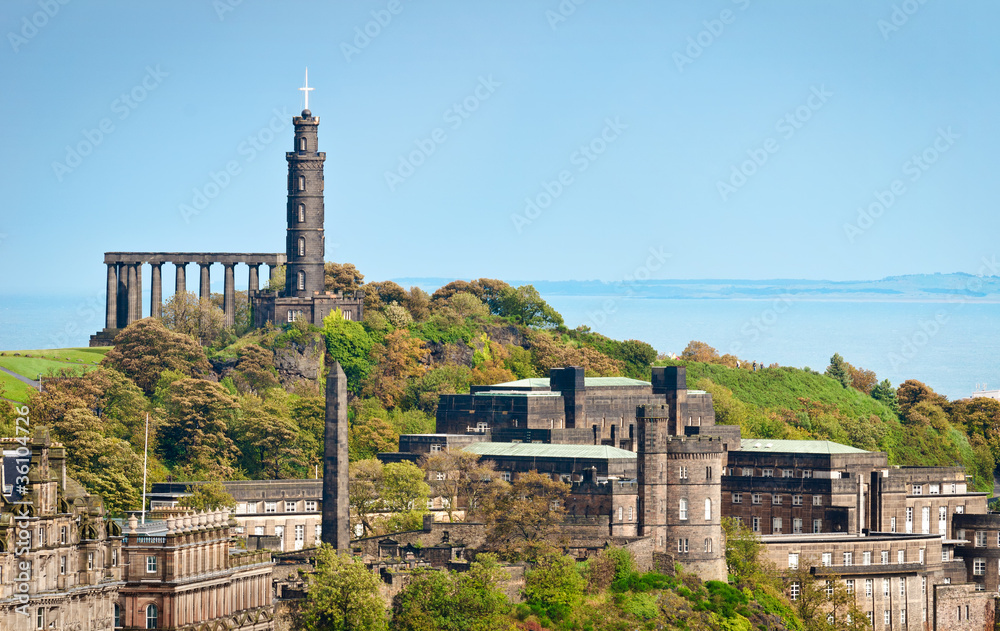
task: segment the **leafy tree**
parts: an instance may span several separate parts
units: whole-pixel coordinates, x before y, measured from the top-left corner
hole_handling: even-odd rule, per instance
[[[372,361],[370,357],[373,343],[372,339],[362,324],[344,319],[339,309],[330,313],[324,320],[324,333],[326,341],[327,351],[331,359],[340,363],[348,380],[349,389],[356,393],[360,392],[362,383],[368,375],[372,368]]]
[[[232,475],[236,449],[228,434],[229,425],[233,422],[238,406],[219,384],[197,379],[185,378],[171,384],[166,393],[164,402],[168,418],[160,432],[159,448],[168,462],[177,467],[187,475],[217,479],[225,479]]]
[[[872,388],[870,395],[873,399],[881,402],[892,411],[898,415],[900,412],[899,405],[895,388],[892,387],[891,383],[888,379],[884,379]]]
[[[508,318],[518,323],[526,326],[542,328],[551,328],[562,326],[564,322],[562,316],[543,300],[536,288],[531,285],[524,285],[515,289],[508,286],[500,295],[497,301],[497,308],[493,312],[501,317]]]
[[[412,286],[409,291],[407,296],[402,303],[411,314],[414,320],[425,320],[430,314],[430,304],[431,306],[430,296],[420,288],[416,286]]]
[[[229,435],[238,441],[244,467],[252,474],[267,479],[284,479],[300,477],[308,463],[300,428],[292,417],[288,404],[288,395],[281,391],[279,395],[265,399],[252,395],[244,395],[239,398],[239,413],[233,424]]]
[[[387,319],[392,326],[396,328],[404,328],[413,322],[413,318],[405,307],[394,301],[384,308],[384,312]]]
[[[435,414],[440,397],[444,394],[461,394],[469,392],[469,387],[473,380],[472,370],[465,365],[449,363],[434,366],[418,377],[408,380],[405,401],[407,407],[416,408],[428,414]]]
[[[114,348],[105,355],[101,365],[118,370],[133,380],[147,395],[152,393],[163,370],[170,369],[195,377],[207,375],[211,370],[203,349],[189,336],[167,330],[157,318],[147,318],[133,323],[116,336]]]
[[[759,536],[748,528],[739,520],[731,518],[722,518],[722,524],[726,540],[725,555],[728,572],[734,585],[741,586],[748,586],[752,589],[762,589],[776,591],[780,583],[776,568],[763,556],[763,544]]]
[[[234,383],[241,392],[255,394],[261,394],[266,390],[280,385],[276,368],[275,369],[273,352],[267,350],[256,344],[248,344],[238,351],[238,361],[234,371]]]
[[[531,331],[528,335],[531,353],[536,374],[548,375],[552,368],[567,366],[583,366],[586,376],[618,376],[624,371],[621,362],[612,359],[595,349],[587,346],[578,347],[565,343],[548,331]]]
[[[491,485],[498,479],[494,462],[490,460],[481,460],[479,455],[460,450],[447,450],[422,457],[420,467],[427,473],[434,495],[442,497],[445,501],[445,509],[451,522],[455,521],[455,511],[460,507],[460,502],[464,502],[468,512],[474,512],[480,504],[485,496],[489,494]]]
[[[842,386],[846,388],[852,386],[852,373],[853,367],[848,363],[844,359],[839,353],[834,353],[830,360],[830,363],[825,372],[826,376],[830,377],[841,383]]]
[[[510,609],[510,603],[500,586],[510,577],[493,556],[486,553],[477,556],[467,572],[460,573],[427,569],[419,569],[413,572],[409,584],[393,598],[393,614],[391,627],[397,631],[428,631],[433,630],[456,631],[490,631],[513,630],[513,624],[506,615]]]
[[[988,446],[994,461],[1000,461],[1000,401],[985,397],[976,397],[957,401],[952,405],[951,416],[952,422],[964,428],[967,434],[971,436],[981,436],[984,443]]]
[[[869,628],[866,613],[856,605],[855,596],[848,593],[846,587],[837,574],[825,574],[821,577],[813,574],[811,568],[815,563],[809,560],[802,560],[797,568],[789,570],[786,581],[797,585],[798,595],[791,603],[793,609],[806,631],[858,631]]]
[[[490,315],[490,309],[482,300],[473,294],[465,292],[460,292],[451,296],[444,304],[462,317],[469,318],[483,319]]]
[[[565,501],[569,494],[569,485],[532,470],[517,476],[513,483],[499,482],[490,486],[490,491],[481,501],[481,513],[486,523],[490,524],[489,546],[509,558],[518,558],[546,541],[552,536],[555,526],[562,520],[566,513]]]
[[[443,286],[434,292],[431,297],[432,301],[445,301],[457,293],[469,293],[481,299],[482,292],[480,284],[462,280],[455,280]]]
[[[942,408],[946,408],[948,404],[946,398],[934,392],[933,389],[920,381],[911,379],[903,382],[896,391],[897,398],[901,415],[904,419],[908,418],[911,408],[921,401],[929,401],[937,405]]]
[[[325,287],[326,291],[336,292],[338,291],[351,292],[358,290],[364,284],[364,276],[353,264],[349,263],[340,264],[327,261],[324,266]]]
[[[420,362],[426,354],[425,345],[421,340],[413,337],[406,330],[397,330],[388,334],[382,343],[377,343],[372,346],[370,353],[370,361],[372,366],[361,392],[362,396],[378,398],[386,408],[394,407],[404,398],[408,380],[422,375],[427,367]]]
[[[588,559],[586,568],[587,592],[593,594],[599,593],[605,590],[614,582],[624,579],[637,572],[637,568],[634,556],[626,549],[614,546],[609,546],[594,556]]]
[[[852,367],[850,374],[851,378],[851,386],[856,389],[866,394],[870,395],[872,391],[878,383],[877,377],[875,372],[864,368],[856,368]]]
[[[235,509],[236,501],[219,479],[201,484],[189,485],[187,490],[190,495],[181,498],[179,505],[201,511],[212,511],[224,508]]]
[[[349,504],[351,512],[352,522],[362,524],[364,537],[380,531],[378,522],[394,514],[423,512],[430,489],[424,479],[424,472],[411,462],[392,463],[385,465],[375,458],[367,460],[349,463]]]
[[[526,572],[523,592],[526,601],[547,610],[549,617],[556,620],[564,619],[576,605],[580,604],[586,583],[577,569],[575,560],[569,556],[549,553],[540,557],[531,569]]]
[[[399,434],[387,420],[376,416],[358,418],[350,425],[348,451],[350,461],[370,459],[376,457],[378,453],[397,451],[399,443]]]
[[[712,363],[718,359],[718,353],[716,349],[703,342],[691,340],[681,354],[681,358],[685,360],[706,363]]]
[[[269,274],[269,278],[265,285],[265,290],[275,291],[280,293],[284,291],[286,280],[286,265],[281,265],[276,268]]]
[[[177,333],[187,335],[199,341],[203,344],[210,344],[219,337],[225,325],[225,315],[221,308],[215,304],[209,296],[200,298],[193,292],[184,291],[172,295],[163,305],[161,319],[166,328]]]
[[[356,524],[361,523],[363,536],[368,536],[374,532],[374,519],[381,506],[381,491],[383,484],[384,465],[379,460],[373,458],[349,463],[349,504],[352,527]]]
[[[384,306],[393,302],[404,303],[409,296],[405,290],[399,285],[392,281],[381,281],[368,284],[364,286],[365,297],[364,298],[364,306],[365,310],[382,310]]]
[[[379,594],[379,580],[376,574],[369,571],[361,559],[339,553],[327,544],[323,544],[316,556],[316,571],[309,576],[306,599],[295,627],[301,631],[382,631],[386,629],[386,608]]]

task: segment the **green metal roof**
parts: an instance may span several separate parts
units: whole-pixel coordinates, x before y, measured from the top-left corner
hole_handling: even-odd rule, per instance
[[[761,439],[750,439],[744,438],[741,442],[741,451],[751,451],[812,454],[837,454],[870,453],[864,450],[830,441],[814,440],[783,440]]]
[[[466,451],[486,456],[513,456],[536,457],[571,458],[602,459],[636,459],[636,454],[630,451],[603,445],[579,445],[528,443],[511,443],[477,442],[462,448]]]
[[[624,377],[585,377],[585,387],[635,386],[651,386],[650,382]],[[550,387],[550,382],[549,378],[528,378],[509,382],[494,384],[495,387],[530,387],[534,388],[545,387]]]

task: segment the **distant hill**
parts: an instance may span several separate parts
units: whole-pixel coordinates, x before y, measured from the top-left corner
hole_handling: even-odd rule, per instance
[[[739,279],[684,279],[606,282],[595,280],[586,281],[506,280],[513,285],[532,284],[544,295],[579,296],[598,296],[627,294],[634,298],[703,299],[766,299],[784,295],[793,295],[800,299],[861,301],[859,300],[940,301],[971,299],[979,301],[1000,301],[1000,276],[978,276],[962,273],[920,274],[887,277],[880,280],[839,281],[792,279],[743,280]],[[404,287],[417,286],[429,292],[455,279],[435,278],[398,278],[391,279]]]

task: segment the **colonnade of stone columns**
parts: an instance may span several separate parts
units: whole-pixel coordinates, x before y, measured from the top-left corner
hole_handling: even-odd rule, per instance
[[[162,288],[162,267],[165,262],[175,265],[175,293],[186,291],[186,265],[196,263],[200,266],[199,283],[199,298],[211,298],[211,266],[218,262],[224,269],[223,308],[226,326],[234,325],[236,308],[235,265],[245,264],[249,267],[248,286],[250,294],[259,290],[259,272],[261,265],[268,265],[270,272],[269,276],[273,280],[276,269],[285,262],[285,254],[237,254],[165,253],[161,254],[141,253],[106,253],[105,260],[107,271],[106,329],[120,329],[143,317],[142,292],[142,266],[148,263],[151,267],[151,289],[149,315],[155,317],[162,316],[163,293]]]

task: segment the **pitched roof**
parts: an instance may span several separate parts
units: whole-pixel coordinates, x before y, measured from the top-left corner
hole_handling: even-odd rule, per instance
[[[533,443],[518,443],[478,442],[462,447],[466,451],[485,456],[505,456],[594,459],[636,459],[636,454],[630,451],[604,445],[576,445]]]
[[[754,439],[744,438],[741,442],[740,451],[761,451],[785,453],[820,454],[836,454],[871,453],[864,450],[850,446],[830,441],[816,440],[788,440]]]

